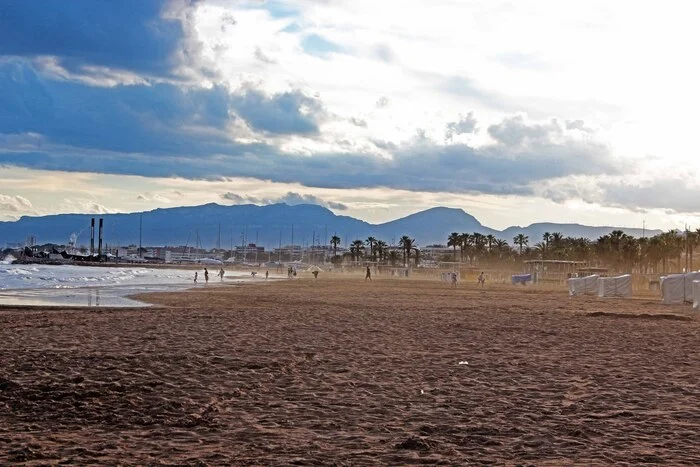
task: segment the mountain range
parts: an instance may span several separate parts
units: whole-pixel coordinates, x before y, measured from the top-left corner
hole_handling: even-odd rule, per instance
[[[24,216],[16,221],[0,222],[0,245],[8,243],[24,243],[27,236],[34,236],[38,244],[50,243],[67,244],[72,234],[78,237],[75,245],[88,245],[90,240],[90,218],[104,218],[104,244],[113,246],[133,244],[147,246],[200,246],[206,248],[218,247],[228,249],[237,245],[255,243],[269,248],[293,243],[302,245],[327,244],[334,234],[341,238],[341,246],[349,245],[355,239],[365,239],[370,236],[395,244],[403,234],[415,238],[418,245],[445,244],[450,232],[491,234],[512,244],[514,236],[520,233],[527,235],[531,245],[541,241],[543,232],[559,232],[566,236],[589,238],[593,240],[614,230],[622,230],[635,237],[643,236],[642,229],[631,229],[609,226],[589,226],[577,224],[537,223],[524,227],[514,226],[501,231],[484,226],[473,216],[460,209],[436,207],[382,224],[372,224],[347,216],[340,216],[321,206],[308,204],[293,205],[279,204],[264,205],[220,205],[213,203],[205,205],[188,207],[161,208],[141,213],[103,214],[63,214],[33,217]],[[651,236],[662,232],[658,230],[646,230],[646,235]],[[96,219],[95,236],[97,245],[97,223]]]

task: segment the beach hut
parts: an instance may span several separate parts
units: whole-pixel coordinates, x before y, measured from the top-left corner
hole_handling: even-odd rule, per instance
[[[601,277],[599,281],[598,297],[628,297],[632,295],[632,276],[629,274],[612,277]]]
[[[597,294],[599,287],[599,280],[600,278],[597,274],[579,278],[571,278],[567,280],[570,296],[575,296],[589,294]]]

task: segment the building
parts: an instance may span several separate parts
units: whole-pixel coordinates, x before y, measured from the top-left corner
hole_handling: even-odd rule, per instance
[[[251,243],[245,246],[239,246],[235,247],[234,252],[234,260],[242,262],[250,262],[257,263],[268,260],[265,254],[265,248],[261,246],[257,246],[255,243]]]
[[[293,261],[301,259],[303,254],[303,249],[301,245],[286,245],[279,248],[274,248],[272,255],[272,260],[285,261]]]
[[[564,282],[569,278],[576,276],[579,269],[583,269],[587,266],[587,262],[581,261],[553,260],[528,260],[523,262],[525,272],[533,275],[533,282]]]

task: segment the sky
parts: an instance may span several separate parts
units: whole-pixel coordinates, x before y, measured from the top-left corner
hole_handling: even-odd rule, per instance
[[[223,0],[73,0],[69,2],[35,0],[28,2],[0,2],[0,221],[45,214],[130,212],[213,202],[224,204],[312,203],[377,224],[435,206],[462,208],[493,229],[548,221],[651,228],[700,228],[700,160],[696,147],[696,115],[700,105],[700,69],[695,62],[700,4],[676,0],[662,2],[519,0],[515,1]]]

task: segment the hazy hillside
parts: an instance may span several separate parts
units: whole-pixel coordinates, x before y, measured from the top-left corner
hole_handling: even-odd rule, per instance
[[[104,221],[104,243],[110,245],[139,244],[139,225],[142,221],[142,245],[197,245],[198,240],[205,249],[219,245],[224,248],[245,243],[256,243],[269,247],[292,243],[308,245],[321,243],[326,244],[333,234],[342,238],[342,247],[356,239],[364,239],[373,236],[391,243],[396,242],[403,235],[410,235],[421,246],[436,243],[445,243],[450,232],[492,234],[511,243],[517,233],[529,235],[531,244],[539,242],[544,232],[560,232],[566,235],[596,239],[617,227],[594,227],[575,224],[540,223],[525,227],[510,227],[502,232],[483,226],[477,219],[460,209],[437,207],[386,223],[375,225],[347,216],[338,216],[326,208],[314,205],[295,205],[277,204],[264,206],[248,205],[224,206],[212,203],[200,206],[159,209],[142,213],[96,215],[80,214],[66,214],[36,217],[25,217],[13,222],[0,222],[0,246],[13,242],[23,243],[28,235],[34,235],[39,243],[55,243],[66,244],[73,233],[78,234],[78,244],[89,244],[90,219],[102,217]],[[634,236],[641,236],[641,229],[621,229]],[[647,235],[654,235],[660,231],[646,231]]]

